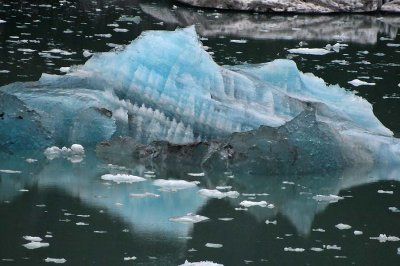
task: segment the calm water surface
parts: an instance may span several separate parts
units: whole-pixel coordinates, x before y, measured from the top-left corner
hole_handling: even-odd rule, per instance
[[[22,173],[0,173],[0,265],[42,265],[46,258],[66,258],[66,265],[178,265],[186,261],[208,260],[228,265],[400,265],[400,241],[380,241],[372,238],[383,235],[400,237],[400,169],[349,169],[328,175],[266,177],[242,173],[207,173],[202,177],[189,176],[189,172],[204,172],[194,164],[179,168],[171,166],[149,168],[125,158],[100,158],[89,149],[82,163],[72,163],[65,159],[45,160],[41,150],[36,154],[17,154],[0,158],[0,169],[16,169]],[[400,17],[379,14],[327,16],[274,16],[258,14],[245,14],[193,9],[164,1],[117,0],[113,1],[4,1],[0,2],[0,32],[0,86],[13,82],[37,80],[42,73],[62,74],[60,68],[84,63],[91,53],[105,51],[129,43],[145,30],[170,30],[195,24],[204,46],[219,64],[263,63],[278,58],[294,59],[302,71],[314,73],[330,84],[339,84],[372,102],[377,117],[399,137],[400,133]],[[160,191],[150,179],[169,178],[201,181],[198,187],[175,191]],[[155,171],[148,181],[134,184],[119,184],[102,181],[99,176],[108,173],[126,173],[144,176],[146,171]],[[201,196],[196,192],[203,187],[212,189],[218,186],[228,186],[242,194],[236,199],[209,199]],[[321,56],[290,54],[287,50],[293,48],[321,48],[338,42],[349,45],[336,52]],[[176,223],[168,219],[193,212],[211,219],[195,224]],[[31,250],[21,245],[28,243],[22,236],[41,236],[50,246]],[[255,206],[243,211],[238,204],[243,200],[264,201],[274,204],[273,208]],[[317,201],[314,195],[340,195],[340,201]],[[347,82],[357,78],[376,85],[354,87]],[[154,193],[160,197],[131,198],[130,193]],[[351,225],[350,229],[339,230],[336,226],[341,223]],[[223,244],[220,248],[207,248],[206,243]],[[26,158],[36,158],[38,162],[28,163]],[[136,260],[123,260],[135,256]],[[363,232],[356,235],[355,230]]]

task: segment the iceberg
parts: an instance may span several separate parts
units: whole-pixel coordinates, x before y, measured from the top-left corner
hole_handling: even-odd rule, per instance
[[[83,65],[71,67],[66,75],[44,75],[36,82],[15,83],[0,87],[0,113],[1,117],[0,144],[3,151],[13,152],[17,150],[42,149],[53,146],[65,146],[77,143],[90,147],[100,143],[107,146],[120,136],[129,136],[132,146],[120,145],[124,149],[138,150],[139,156],[156,156],[155,151],[169,152],[186,150],[188,159],[193,160],[196,154],[203,153],[202,162],[218,157],[225,157],[234,163],[240,163],[245,157],[250,158],[260,157],[259,162],[251,161],[251,165],[271,162],[270,169],[276,164],[284,166],[288,162],[304,170],[316,162],[323,170],[327,165],[334,168],[349,164],[382,162],[386,164],[398,162],[400,149],[399,141],[373,114],[372,105],[360,97],[336,85],[328,85],[321,79],[309,73],[302,73],[292,60],[279,60],[255,65],[219,66],[203,48],[193,26],[173,31],[147,31],[126,47],[94,55]],[[309,170],[319,170],[311,166]]]

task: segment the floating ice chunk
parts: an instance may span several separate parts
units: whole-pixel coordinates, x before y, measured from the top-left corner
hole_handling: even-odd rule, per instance
[[[125,174],[115,174],[117,175],[110,174],[106,174],[101,176],[101,179],[104,180],[108,181],[112,181],[118,184],[123,183],[132,183],[146,181],[146,179],[138,176]]]
[[[21,171],[6,169],[0,169],[0,173],[15,174],[23,173]]]
[[[350,84],[357,87],[357,86],[361,86],[365,85],[372,86],[376,85],[376,83],[369,83],[358,79],[354,79],[354,80],[347,82]]]
[[[211,248],[221,248],[224,246],[222,244],[214,243],[206,243],[205,246]]]
[[[113,31],[118,32],[128,32],[129,30],[128,29],[120,28],[114,28]]]
[[[60,149],[59,147],[55,146],[50,147],[45,149],[44,154],[47,159],[51,160],[62,157],[67,159],[73,163],[78,163],[82,161],[85,153],[83,146],[79,144],[72,144],[70,148],[64,147]]]
[[[111,38],[112,36],[112,34],[94,34],[94,36],[98,37],[107,38]]]
[[[70,71],[70,67],[60,67],[59,71],[60,69],[60,72],[62,72],[66,73]]]
[[[158,179],[153,182],[154,185],[159,187],[163,189],[164,190],[170,190],[172,191],[179,190],[196,187],[200,182],[196,181],[191,181],[179,180],[175,180],[169,179],[171,180],[159,179]]]
[[[197,192],[201,195],[206,197],[215,198],[221,199],[227,197],[232,198],[236,198],[241,194],[236,191],[234,191],[222,192],[218,190],[201,189]]]
[[[312,251],[318,252],[322,252],[324,249],[316,247],[313,247],[309,249]]]
[[[317,232],[325,232],[325,230],[321,228],[315,228],[317,229],[312,229],[312,231]]]
[[[332,203],[337,202],[340,200],[344,199],[345,198],[335,195],[330,194],[332,195],[317,195],[312,197],[314,200],[319,201],[324,201]]]
[[[246,41],[248,40],[241,39],[237,40],[235,39],[231,39],[230,42],[235,43],[243,44],[248,42]]]
[[[340,223],[334,226],[340,230],[346,230],[351,229],[351,226],[347,224]]]
[[[397,249],[397,255],[400,255],[400,247],[398,248]]]
[[[27,157],[26,162],[30,163],[34,163],[38,161],[37,159],[29,158],[28,159]]]
[[[44,261],[48,263],[52,263],[61,264],[66,262],[66,259],[62,258],[49,258],[49,257],[44,260]]]
[[[130,197],[139,198],[153,197],[154,198],[160,197],[160,195],[158,194],[147,192],[143,193],[133,193],[129,194]]]
[[[265,222],[268,226],[268,224],[272,224],[276,225],[277,223],[277,221],[275,220],[271,221],[267,219]]]
[[[93,53],[88,50],[84,50],[83,52],[83,56],[86,57],[90,57]]]
[[[194,214],[190,213],[187,213],[189,214],[179,217],[173,217],[169,219],[170,221],[184,223],[196,223],[204,221],[209,220],[209,218],[204,216]]]
[[[303,248],[298,248],[286,247],[285,246],[284,251],[289,252],[303,252],[306,250]]]
[[[124,257],[124,261],[129,261],[138,259],[134,256],[130,257]]]
[[[399,238],[395,236],[386,236],[386,234],[381,234],[377,237],[370,237],[370,239],[377,240],[382,243],[385,242],[389,241],[394,242],[400,241],[400,238]]]
[[[41,237],[27,236],[23,236],[24,239],[31,242],[41,242],[42,240],[42,238]]]
[[[49,243],[41,242],[30,242],[28,243],[23,245],[25,248],[30,249],[35,249],[44,247],[48,247],[49,245]]]
[[[218,218],[218,220],[225,221],[231,221],[235,218],[226,217],[228,218]]]
[[[265,201],[260,201],[258,202],[245,200],[240,203],[240,206],[246,207],[246,208],[255,206],[266,207],[270,205]]]
[[[233,187],[231,186],[216,186],[216,189],[221,190],[229,190]]]
[[[107,231],[101,230],[96,230],[92,232],[99,234],[103,234],[107,233]]]
[[[203,173],[188,173],[189,176],[197,177],[201,177],[205,176],[205,173],[201,172]]]
[[[378,190],[377,193],[382,194],[394,194],[394,192],[392,191]]]
[[[6,21],[5,20],[1,20],[0,18],[0,25],[2,23],[6,23]]]
[[[341,247],[340,247],[336,245],[325,245],[327,246],[323,246],[328,250],[341,250]]]
[[[181,266],[223,266],[223,264],[213,263],[215,262],[209,261],[192,262],[190,262],[186,260],[185,263],[180,265]]]
[[[355,230],[354,233],[354,235],[361,235],[364,233],[361,231]]]
[[[390,43],[385,44],[389,47],[400,47],[400,44]]]
[[[400,210],[396,207],[389,207],[388,209],[392,212],[396,213],[400,212]]]
[[[289,49],[288,51],[289,53],[298,54],[315,55],[325,55],[329,53],[331,53],[332,52],[326,49],[320,48],[295,48],[293,49]]]
[[[125,22],[134,22],[135,24],[139,24],[141,22],[141,18],[139,16],[135,16],[133,17],[122,15],[124,16],[122,16],[116,21]]]

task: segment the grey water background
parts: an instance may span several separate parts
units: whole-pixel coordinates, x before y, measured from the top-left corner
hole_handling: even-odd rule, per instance
[[[225,173],[215,173],[201,177],[188,177],[187,172],[198,172],[202,170],[190,165],[180,169],[166,166],[162,171],[156,173],[157,178],[176,178],[201,181],[200,187],[213,188],[218,185],[227,185],[244,194],[237,199],[206,199],[197,194],[197,188],[174,192],[161,192],[149,182],[127,185],[106,184],[99,178],[104,173],[121,171],[141,175],[147,169],[127,158],[98,158],[89,151],[82,163],[74,164],[62,158],[47,162],[39,150],[37,154],[18,154],[13,159],[1,158],[0,169],[23,169],[21,174],[0,173],[0,265],[42,265],[46,257],[65,258],[67,265],[178,265],[186,260],[193,261],[209,260],[227,265],[398,265],[400,242],[381,242],[369,238],[384,234],[400,237],[399,213],[390,211],[388,207],[400,207],[399,170],[395,169],[351,169],[327,175],[266,177],[236,172],[234,179]],[[0,19],[7,21],[0,24],[0,85],[18,81],[37,80],[42,73],[62,74],[60,68],[84,63],[87,59],[82,52],[102,52],[129,43],[146,30],[170,30],[195,24],[204,45],[219,64],[263,63],[278,58],[289,58],[295,60],[300,70],[313,73],[331,84],[337,84],[360,95],[373,104],[375,116],[398,136],[400,132],[400,32],[400,17],[386,14],[314,16],[249,14],[195,9],[165,1],[116,0],[102,1],[4,1],[0,2]],[[289,54],[287,49],[302,47],[319,48],[339,42],[349,45],[337,52],[321,56]],[[191,212],[209,217],[210,221],[189,225],[169,222],[170,217],[183,215]],[[248,211],[235,210],[240,200],[250,199],[274,202],[275,208],[250,207]],[[41,236],[51,246],[31,251],[23,247],[25,235]],[[345,198],[335,203],[318,202],[311,197],[318,194],[336,194]],[[145,191],[161,194],[159,198],[131,198],[128,193],[141,193]],[[377,84],[373,86],[354,87],[347,82],[356,78]],[[326,245],[341,247],[317,252],[309,249]],[[352,225],[351,230],[339,230],[334,226],[340,223]],[[206,242],[223,244],[222,248],[216,249],[205,247]],[[304,248],[303,252],[284,252],[285,247]],[[37,163],[28,164],[25,158],[39,158]],[[117,164],[125,168],[114,169],[109,163]],[[124,257],[138,257],[133,261],[124,261]],[[355,236],[353,230],[363,231],[363,235]],[[230,221],[217,220],[224,217],[235,218]],[[378,193],[380,189],[394,194]],[[265,224],[267,219],[278,224]],[[89,225],[77,225],[80,221]]]

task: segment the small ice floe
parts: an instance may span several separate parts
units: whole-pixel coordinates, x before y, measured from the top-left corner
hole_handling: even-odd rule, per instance
[[[90,224],[82,222],[77,222],[76,225],[81,226],[87,226]]]
[[[29,190],[27,189],[19,189],[20,192],[29,192]]]
[[[0,74],[7,74],[11,72],[8,70],[0,70]]]
[[[177,217],[173,217],[168,220],[174,222],[187,223],[189,224],[201,222],[207,220],[209,220],[209,218],[204,216],[194,214],[190,213],[187,214],[183,216]]]
[[[341,247],[340,247],[336,245],[325,245],[327,246],[323,246],[328,250],[341,250]]]
[[[317,229],[312,229],[312,231],[317,232],[325,232],[325,230],[321,228],[315,228]]]
[[[284,251],[289,252],[303,252],[306,250],[303,248],[298,248],[286,247],[285,246]]]
[[[346,230],[351,229],[351,226],[347,224],[340,223],[334,226],[340,230]]]
[[[34,206],[41,208],[45,208],[47,206],[44,204],[38,204]]]
[[[274,208],[274,205],[273,204],[269,204],[265,201],[258,201],[260,202],[252,201],[245,200],[241,202],[240,205],[241,206],[248,208],[249,207],[258,206],[263,207]]]
[[[38,161],[37,159],[29,158],[27,158],[26,161],[28,163],[34,163]]]
[[[133,183],[146,181],[146,179],[138,176],[133,175],[121,174],[115,174],[117,175],[110,174],[106,174],[101,176],[101,179],[107,181],[112,181],[118,184],[123,183],[127,183],[131,184]]]
[[[224,246],[222,244],[214,243],[206,243],[205,246],[211,248],[221,248]]]
[[[382,194],[392,194],[395,192],[392,191],[378,190],[377,193]]]
[[[201,177],[205,176],[205,173],[201,172],[199,173],[188,173],[189,176],[197,177]]]
[[[265,222],[267,225],[270,224],[277,225],[277,221],[275,220],[271,221],[267,219]]]
[[[363,81],[358,79],[354,79],[354,80],[347,82],[350,84],[357,87],[358,86],[362,86],[366,85],[369,86],[373,86],[377,84],[375,83],[371,83]]]
[[[246,211],[249,209],[247,208],[243,208],[239,207],[234,209],[237,211]]]
[[[7,22],[5,20],[1,20],[0,18],[0,24],[5,23]]]
[[[329,44],[328,44],[324,47],[328,50],[332,50],[336,52],[338,52],[342,49],[343,49],[348,46],[347,44],[337,43],[333,45]]]
[[[397,255],[400,255],[400,247],[398,248],[397,249]]]
[[[386,45],[389,47],[400,47],[400,44],[392,43],[387,43]]]
[[[227,218],[218,218],[218,220],[223,221],[231,221],[235,218],[225,217]]]
[[[364,233],[361,231],[355,230],[354,233],[354,235],[361,235]]]
[[[138,198],[145,198],[149,197],[154,198],[160,197],[160,195],[158,194],[147,192],[143,193],[131,193],[130,192],[129,197]]]
[[[62,258],[48,258],[50,257],[47,258],[44,260],[45,262],[50,263],[62,264],[66,262],[66,259]]]
[[[189,252],[196,252],[197,250],[193,248],[192,248],[187,251]]]
[[[223,264],[213,263],[215,262],[209,261],[192,262],[190,262],[186,260],[184,264],[178,265],[181,266],[223,266]]]
[[[382,243],[385,242],[389,241],[390,242],[395,242],[400,241],[400,238],[399,238],[395,236],[386,236],[386,234],[381,234],[377,237],[370,237],[370,239],[377,240]]]
[[[247,40],[241,39],[231,39],[230,42],[235,43],[243,44],[247,43]]]
[[[31,236],[23,236],[24,239],[31,242],[41,242],[43,239],[41,237]]]
[[[122,28],[115,28],[112,30],[116,32],[120,32],[124,33],[130,31],[128,29]]]
[[[70,71],[70,67],[60,67],[59,71],[60,69],[60,72],[66,73]]]
[[[138,259],[134,256],[130,257],[124,257],[124,261],[129,261]]]
[[[141,17],[137,16],[132,17],[130,16],[123,15],[116,21],[123,22],[132,22],[136,24],[139,24],[141,21],[142,20]]]
[[[47,148],[44,152],[44,154],[48,160],[51,160],[62,157],[67,159],[73,163],[78,163],[82,161],[85,153],[83,146],[79,144],[72,144],[70,148],[64,147],[60,148],[56,146],[54,146]]]
[[[14,174],[18,174],[23,172],[15,170],[4,169],[0,169],[0,173]]]
[[[216,186],[216,189],[219,190],[229,190],[233,187],[231,186]]]
[[[398,213],[400,212],[400,211],[397,207],[390,207],[388,208],[391,212]]]
[[[314,55],[325,55],[329,53],[331,53],[332,52],[326,49],[320,48],[295,48],[293,49],[289,49],[288,52],[293,54],[297,54]]]
[[[88,218],[91,216],[89,215],[84,215],[80,214],[75,216],[78,216],[76,217]]]
[[[312,197],[312,199],[313,199],[320,202],[328,202],[332,203],[337,202],[340,200],[342,200],[345,198],[336,195],[332,195],[333,194],[329,195],[317,195]]]
[[[201,195],[206,197],[215,198],[221,199],[227,197],[231,198],[235,198],[239,197],[240,194],[236,191],[232,191],[222,192],[218,190],[202,189],[201,189],[197,192]]]
[[[92,232],[98,234],[104,234],[108,232],[106,231],[98,230],[96,230],[94,231]]]
[[[94,36],[104,38],[110,38],[113,36],[110,34],[94,34]]]
[[[24,48],[21,48],[17,49],[18,51],[26,53],[32,53],[36,51],[36,50]]]
[[[90,51],[88,50],[83,50],[83,53],[82,53],[85,58],[88,57],[89,57],[94,54]]]
[[[172,180],[158,179],[153,182],[154,185],[159,187],[163,190],[170,191],[174,191],[179,190],[196,187],[200,182],[196,181],[192,181],[178,180]]]
[[[35,242],[33,241],[23,245],[25,248],[30,249],[35,249],[44,247],[48,247],[49,245],[49,243],[41,242]]]
[[[322,252],[324,249],[316,247],[313,247],[309,249],[312,251],[318,252]]]

